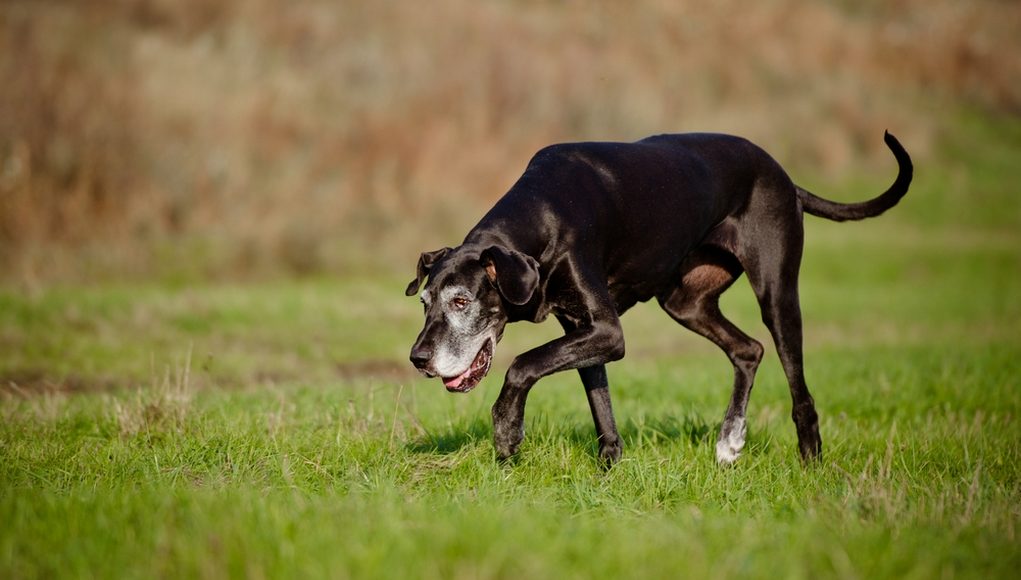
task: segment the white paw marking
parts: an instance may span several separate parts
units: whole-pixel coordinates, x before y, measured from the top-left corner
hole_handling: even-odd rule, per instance
[[[737,418],[732,421],[724,423],[716,447],[716,454],[717,460],[720,465],[729,465],[735,462],[738,458],[745,443],[746,424],[744,418]]]

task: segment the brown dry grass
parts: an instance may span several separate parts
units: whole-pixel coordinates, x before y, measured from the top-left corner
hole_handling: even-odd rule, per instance
[[[350,266],[369,250],[391,256],[448,241],[512,183],[532,152],[549,141],[633,138],[664,131],[715,130],[739,133],[759,141],[786,163],[835,175],[889,162],[879,135],[891,127],[922,160],[946,127],[937,116],[945,103],[964,103],[1013,116],[1021,109],[1021,3],[943,0],[851,3],[768,0],[757,3],[650,0],[638,3],[499,1],[474,3],[440,0],[423,5],[396,2],[143,0],[7,1],[0,6],[0,265],[4,279],[20,281],[159,273],[234,275],[285,268],[298,273]]]

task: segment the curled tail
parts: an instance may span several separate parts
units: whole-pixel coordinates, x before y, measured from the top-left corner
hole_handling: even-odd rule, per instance
[[[898,203],[907,192],[913,176],[913,166],[909,155],[896,138],[887,131],[883,138],[898,161],[899,169],[897,178],[887,191],[875,198],[867,201],[847,204],[830,201],[817,196],[800,187],[796,188],[799,199],[805,212],[812,215],[836,221],[858,220],[878,216]]]

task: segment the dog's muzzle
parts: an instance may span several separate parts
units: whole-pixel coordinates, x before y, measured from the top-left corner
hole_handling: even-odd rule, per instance
[[[490,369],[494,350],[493,340],[491,338],[486,340],[474,359],[467,369],[459,375],[452,377],[442,377],[442,381],[448,391],[465,393],[473,389],[486,375]]]

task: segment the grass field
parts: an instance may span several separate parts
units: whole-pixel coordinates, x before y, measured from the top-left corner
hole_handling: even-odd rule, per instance
[[[511,356],[555,334],[551,325],[509,327],[491,376],[472,395],[454,396],[411,373],[405,357],[419,326],[420,306],[401,295],[408,273],[248,284],[152,283],[72,285],[0,290],[0,577],[59,577],[573,577],[1012,578],[1021,564],[1017,526],[1021,517],[1021,300],[1021,221],[1015,185],[1021,180],[1021,127],[1015,122],[993,123],[976,114],[961,120],[961,131],[946,142],[940,167],[918,167],[915,188],[890,215],[868,223],[841,225],[809,219],[802,283],[808,378],[820,410],[825,459],[806,470],[797,459],[786,384],[771,348],[761,369],[749,410],[749,444],[736,466],[723,470],[714,461],[715,434],[729,394],[732,373],[724,356],[647,304],[623,317],[629,356],[609,368],[616,410],[625,443],[625,459],[608,473],[600,469],[585,399],[573,372],[545,379],[529,398],[527,438],[516,463],[498,466],[493,459],[488,411]],[[724,310],[742,327],[767,342],[750,291],[742,280],[724,299]],[[803,184],[828,196],[854,200],[881,190],[887,175],[838,186],[802,179]]]

